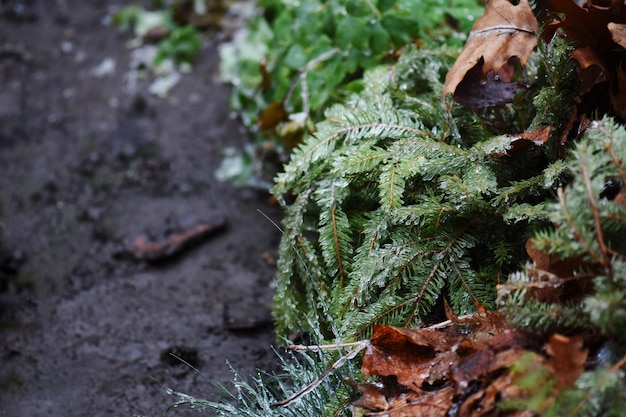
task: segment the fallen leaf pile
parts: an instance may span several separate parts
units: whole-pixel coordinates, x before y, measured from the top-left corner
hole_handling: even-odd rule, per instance
[[[579,116],[601,107],[626,121],[626,70],[624,64],[626,56],[626,7],[623,2],[595,0],[578,1],[572,0],[549,0],[537,3],[534,10],[527,0],[521,0],[515,5],[508,0],[490,0],[483,15],[475,23],[465,47],[447,76],[443,91],[444,95],[452,94],[457,102],[475,111],[511,102],[516,94],[529,86],[512,81],[517,65],[526,66],[539,39],[549,44],[555,36],[566,37],[575,45],[570,57],[578,63],[578,114],[572,116],[571,126]]]
[[[554,334],[543,343],[508,325],[503,315],[496,312],[481,311],[468,319],[455,318],[445,326],[416,329],[399,328],[383,325],[376,326],[363,357],[362,373],[379,377],[377,381],[357,384],[362,396],[352,404],[362,415],[396,417],[407,416],[442,417],[451,415],[466,417],[505,415],[510,416],[532,416],[549,406],[559,390],[569,387],[583,373],[588,351],[582,347],[582,338]],[[514,407],[515,401],[528,400],[532,395],[531,390],[524,389],[521,379],[533,372],[540,375],[548,390],[543,400],[536,405],[536,410]],[[524,371],[516,371],[514,364],[524,362]],[[507,413],[501,414],[506,407]]]

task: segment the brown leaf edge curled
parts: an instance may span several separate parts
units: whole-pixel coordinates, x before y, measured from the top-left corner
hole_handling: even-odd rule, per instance
[[[459,85],[474,68],[482,63],[481,76],[482,81],[487,80],[488,73],[494,78],[512,58],[517,58],[522,66],[526,65],[537,43],[538,24],[528,0],[520,0],[518,4],[514,5],[507,0],[489,0],[484,15],[477,19],[470,33],[467,43],[447,75],[443,89],[443,95],[456,94]],[[503,86],[510,83],[502,82]]]
[[[519,384],[529,372],[540,373],[549,391],[540,407],[549,407],[560,391],[571,386],[584,371],[588,355],[581,336],[568,337],[557,333],[541,339],[531,337],[508,323],[502,313],[481,309],[472,315],[452,316],[449,320],[424,328],[403,328],[385,325],[376,325],[369,340],[333,345],[310,346],[296,345],[289,346],[289,350],[334,350],[348,348],[353,349],[338,359],[321,375],[303,389],[285,400],[273,404],[274,408],[285,406],[311,392],[326,378],[346,362],[353,359],[363,350],[362,373],[366,376],[375,376],[376,380],[365,382],[344,381],[360,390],[361,396],[351,403],[353,415],[369,417],[381,416],[390,417],[420,416],[425,417],[443,417],[454,414],[463,417],[484,417],[498,415],[503,402],[516,401],[519,406],[506,412],[508,417],[532,416],[523,407],[533,394]]]

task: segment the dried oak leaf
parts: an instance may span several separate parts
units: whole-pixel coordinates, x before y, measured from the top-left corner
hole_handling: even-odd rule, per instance
[[[607,27],[611,34],[612,40],[626,50],[626,24],[621,24],[610,22]]]
[[[561,29],[566,36],[575,41],[581,47],[590,47],[600,56],[604,56],[606,52],[612,48],[612,35],[608,26],[610,22],[626,23],[626,9],[618,4],[610,6],[595,5],[592,1],[588,0],[581,3],[574,0],[548,0],[549,6],[555,11],[563,14],[564,19],[548,25],[541,36],[549,42],[557,29]]]
[[[425,380],[439,379],[445,377],[446,368],[442,369],[442,375],[434,364],[441,363],[441,355],[450,355],[450,360],[454,359],[454,353],[450,352],[450,347],[454,341],[441,331],[425,329],[411,329],[382,325],[376,325],[372,337],[363,357],[362,372],[367,375],[390,376],[396,376],[399,384],[414,389],[420,389]]]
[[[476,20],[464,49],[447,75],[443,90],[444,96],[448,94],[455,94],[457,87],[471,70],[482,62],[481,76],[483,80],[491,72],[495,77],[511,58],[516,57],[521,65],[525,65],[537,43],[538,23],[529,4],[528,0],[520,0],[518,4],[514,5],[507,0],[491,0],[487,5],[484,15]]]
[[[477,112],[484,108],[498,106],[511,102],[516,94],[527,89],[526,85],[518,82],[505,82],[500,74],[508,74],[510,68],[515,68],[511,65],[505,64],[496,76],[493,71],[489,71],[483,78],[484,59],[482,57],[478,64],[468,71],[463,79],[458,85],[454,94],[455,101],[470,109],[475,112]]]
[[[462,406],[455,398],[464,398],[472,383],[485,388],[504,369],[508,368],[525,354],[524,345],[527,341],[524,335],[507,325],[504,316],[498,313],[482,310],[469,319],[453,318],[456,325],[440,329],[429,328],[419,329],[400,328],[377,324],[363,357],[362,372],[366,375],[376,375],[380,377],[381,384],[360,386],[362,396],[353,405],[396,417],[413,415],[434,416],[444,416],[454,406]],[[491,397],[483,402],[482,398],[488,394],[485,390],[484,394],[473,397],[472,402],[495,410],[497,394],[492,392]],[[372,413],[367,415],[375,416],[383,414]]]
[[[550,355],[549,365],[553,373],[557,380],[557,383],[560,388],[565,388],[571,386],[578,378],[583,373],[588,354],[588,350],[583,347],[583,336],[568,337],[558,334],[553,334],[545,347],[546,352]]]
[[[353,402],[351,406],[370,411],[362,414],[367,417],[383,415],[387,417],[407,417],[411,416],[434,417],[445,417],[455,394],[453,386],[448,386],[432,392],[416,391],[410,390],[387,378],[381,383],[360,383],[357,387],[362,394],[360,398]]]
[[[622,7],[617,3],[610,6],[596,5],[591,1],[577,2],[573,0],[548,0],[548,4],[553,10],[562,14],[565,19],[549,22],[541,36],[548,42],[553,36],[558,28],[570,39],[576,42],[578,48],[571,54],[573,59],[577,61],[581,69],[579,91],[584,94],[591,89],[594,85],[609,80],[610,65],[606,62],[607,53],[614,48],[615,44],[621,45],[624,41],[623,27],[622,23],[626,23],[626,8]]]

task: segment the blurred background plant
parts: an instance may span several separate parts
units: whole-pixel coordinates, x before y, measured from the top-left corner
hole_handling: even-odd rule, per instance
[[[155,0],[151,9],[135,4],[124,6],[112,16],[112,23],[121,30],[134,33],[128,45],[132,49],[131,68],[128,78],[129,88],[133,89],[141,79],[152,77],[148,91],[164,99],[185,73],[192,71],[194,59],[201,49],[204,34],[222,25],[225,16],[233,13],[251,17],[244,28],[235,33],[232,40],[221,45],[221,79],[233,86],[230,107],[253,136],[250,143],[242,149],[225,149],[223,162],[215,174],[221,179],[237,185],[269,190],[273,184],[273,177],[289,159],[290,150],[300,142],[305,133],[311,133],[329,106],[362,89],[362,71],[380,64],[393,64],[399,57],[404,46],[414,44],[419,47],[448,46],[454,51],[463,45],[474,20],[482,11],[481,0],[425,0],[417,2],[408,0],[313,0],[303,3],[287,0],[232,1],[228,0]]]
[[[234,183],[266,189],[271,187],[274,175],[289,158],[290,150],[299,144],[305,133],[312,133],[315,123],[323,119],[324,112],[331,104],[342,101],[350,94],[358,92],[363,88],[362,78],[364,70],[383,64],[392,64],[398,59],[403,47],[409,44],[425,47],[446,45],[453,49],[463,46],[474,19],[482,13],[482,8],[476,0],[426,0],[422,1],[402,0],[314,0],[303,2],[284,0],[259,0],[257,4],[259,9],[246,28],[239,33],[232,42],[221,46],[221,75],[223,80],[232,84],[231,108],[240,116],[243,123],[253,134],[253,140],[245,150],[229,150],[227,157],[218,172],[220,178]]]
[[[154,78],[149,88],[151,93],[164,98],[178,82],[183,74],[192,71],[194,61],[202,46],[204,34],[218,28],[228,8],[224,1],[218,0],[188,0],[166,1],[153,1],[154,7],[150,10],[136,4],[131,4],[121,8],[112,16],[111,23],[123,31],[131,31],[134,37],[127,44],[133,50],[131,58],[131,72],[129,76],[131,87],[142,77],[150,73]]]

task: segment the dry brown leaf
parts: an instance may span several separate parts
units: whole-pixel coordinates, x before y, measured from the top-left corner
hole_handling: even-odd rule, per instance
[[[376,326],[363,357],[362,371],[366,375],[378,375],[377,383],[364,383],[356,385],[363,395],[352,404],[364,416],[406,417],[410,416],[443,417],[452,413],[461,417],[489,417],[500,415],[502,401],[509,399],[523,402],[532,395],[532,388],[516,385],[523,375],[515,371],[514,365],[522,361],[526,372],[542,372],[556,383],[546,400],[546,404],[551,404],[560,391],[572,385],[584,370],[588,352],[583,346],[583,336],[567,337],[555,333],[543,346],[543,353],[539,353],[541,344],[507,324],[504,316],[497,312],[481,311],[468,318],[454,317],[444,324],[422,329],[411,329],[380,325]],[[522,410],[511,410],[508,416],[528,417],[536,414]]]
[[[551,37],[556,29],[561,29],[568,38],[575,41],[578,47],[571,55],[578,62],[582,70],[580,88],[581,93],[587,92],[594,84],[608,80],[605,58],[607,53],[614,47],[614,43],[625,42],[622,23],[626,23],[626,8],[621,8],[618,4],[607,7],[595,5],[590,2],[586,2],[579,6],[574,0],[548,0],[549,5],[556,11],[561,13],[565,16],[564,20],[550,23],[546,30],[548,34],[544,38]]]
[[[362,371],[365,375],[376,375],[380,378],[378,384],[358,385],[363,396],[352,405],[374,411],[366,416],[445,416],[452,407],[462,407],[466,399],[479,406],[486,412],[482,414],[466,414],[473,416],[489,416],[488,410],[497,411],[496,404],[499,398],[496,392],[490,392],[490,397],[483,401],[488,392],[480,388],[481,394],[468,395],[468,390],[478,387],[488,387],[491,381],[525,355],[524,344],[528,342],[524,336],[510,327],[503,316],[496,312],[482,310],[469,318],[452,317],[453,325],[435,328],[411,329],[380,325],[376,326],[369,344],[363,356]],[[510,396],[517,390],[510,388]],[[471,406],[464,407],[469,411]]]
[[[371,411],[364,414],[367,417],[383,416],[390,417],[411,417],[415,416],[428,417],[445,417],[454,396],[454,388],[450,386],[431,392],[416,391],[408,390],[388,380],[381,384],[372,384],[370,383],[358,384],[358,388],[361,392],[362,396],[351,404],[355,407]]]
[[[453,359],[455,355],[448,350],[454,341],[441,331],[424,329],[409,329],[383,325],[376,325],[370,343],[363,356],[362,370],[365,375],[396,376],[399,383],[412,389],[421,389],[423,382],[429,380],[443,378],[445,374],[441,375],[433,365],[439,363],[441,352]]]
[[[455,89],[454,96],[455,101],[476,112],[484,108],[498,106],[511,102],[516,94],[527,89],[526,85],[516,82],[505,82],[499,74],[505,74],[504,80],[511,77],[509,68],[515,68],[511,65],[505,64],[499,72],[497,78],[491,70],[483,77],[484,60],[481,58],[478,64],[467,72],[464,78]]]
[[[514,5],[507,0],[491,0],[487,5],[484,15],[477,19],[473,27],[466,45],[450,71],[448,72],[443,90],[444,95],[455,94],[457,87],[470,71],[482,61],[481,79],[485,77],[488,73],[497,74],[504,65],[513,57],[517,57],[521,65],[525,65],[537,43],[537,37],[538,23],[527,0],[520,0],[519,4]]]
[[[618,23],[610,22],[607,27],[611,34],[611,36],[614,42],[619,45],[626,50],[626,24],[622,24]]]
[[[551,356],[550,365],[557,380],[559,388],[565,388],[571,386],[578,378],[583,373],[588,354],[588,350],[583,348],[583,340],[582,336],[568,337],[558,334],[553,334],[545,347],[546,352]]]
[[[507,154],[512,155],[526,149],[532,144],[538,147],[545,145],[549,139],[552,128],[550,125],[546,127],[537,129],[532,131],[526,132],[516,135],[512,135],[511,149],[507,151]],[[497,156],[503,156],[502,154]]]
[[[459,408],[458,417],[491,417],[499,415],[500,406],[499,402],[503,400],[515,398],[523,398],[525,394],[515,383],[513,376],[509,373],[505,373],[492,380],[485,381],[486,387],[478,390],[466,398]],[[507,413],[507,417],[535,417],[535,414],[523,414],[511,410]]]
[[[578,84],[578,93],[583,94],[589,92],[594,85],[606,81],[608,78],[607,72],[603,62],[591,46],[587,46],[572,51],[571,56],[574,60],[578,62],[580,69]]]
[[[591,47],[601,58],[612,47],[611,36],[608,26],[609,22],[626,23],[626,8],[613,6],[607,7],[594,5],[592,1],[587,1],[580,5],[575,0],[548,0],[548,3],[554,11],[561,13],[565,16],[564,20],[551,24],[551,30],[559,28],[564,32],[567,37],[577,42],[580,47]]]
[[[494,360],[497,354],[520,343],[519,334],[507,325],[503,316],[495,312],[484,312],[476,315],[471,319],[461,321],[445,329],[411,329],[382,325],[375,326],[372,337],[363,357],[362,371],[366,375],[395,376],[399,384],[414,389],[422,389],[424,383],[431,384],[452,378],[461,385],[465,385],[471,380],[482,374],[494,371],[493,366],[501,366],[500,362]]]
[[[262,112],[258,120],[259,127],[263,130],[271,130],[275,128],[280,123],[289,120],[289,115],[285,109],[283,103],[279,101],[270,103]]]
[[[453,380],[456,384],[458,390],[462,392],[468,388],[471,382],[493,373],[501,369],[505,369],[509,367],[523,356],[526,351],[517,345],[522,341],[515,334],[514,337],[508,340],[511,344],[504,347],[504,350],[498,352],[491,346],[487,345],[466,356],[460,358],[454,365],[451,371]],[[493,337],[495,338],[506,334],[502,333]]]
[[[374,417],[378,416],[383,417],[413,417],[417,416],[424,417],[445,417],[452,401],[454,394],[454,390],[451,386],[436,391],[419,393],[413,392],[395,399],[390,404],[390,410],[382,413],[368,413],[365,417]]]
[[[407,389],[393,389],[400,387],[389,380],[384,383],[375,384],[373,383],[358,383],[356,386],[362,396],[352,403],[353,406],[374,411],[384,411],[389,409],[391,399],[411,391]]]

